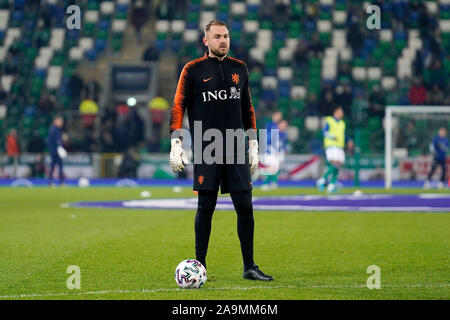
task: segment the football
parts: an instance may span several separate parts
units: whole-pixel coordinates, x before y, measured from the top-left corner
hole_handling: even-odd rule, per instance
[[[78,181],[78,186],[82,188],[85,187],[89,187],[90,183],[89,179],[85,177],[80,177]]]
[[[198,289],[206,282],[207,278],[206,268],[198,261],[193,259],[188,259],[179,263],[175,271],[175,280],[178,285],[182,288],[187,289]]]

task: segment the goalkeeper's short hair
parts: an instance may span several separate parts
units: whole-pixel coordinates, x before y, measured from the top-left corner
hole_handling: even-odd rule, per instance
[[[216,26],[226,26],[224,27],[228,28],[227,24],[224,22],[220,20],[212,20],[207,24],[205,25],[204,30],[204,34],[206,38],[206,33],[210,30],[211,26],[215,25]]]

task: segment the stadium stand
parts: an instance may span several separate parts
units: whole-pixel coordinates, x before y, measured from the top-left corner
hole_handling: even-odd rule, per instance
[[[124,32],[127,25],[127,14],[130,2],[125,0],[109,1],[88,1],[78,2],[82,16],[82,28],[70,30],[65,26],[66,9],[72,2],[50,0],[43,4],[38,1],[1,1],[0,8],[0,71],[2,87],[8,97],[3,103],[6,107],[6,113],[0,113],[0,124],[4,133],[14,126],[19,128],[21,145],[25,148],[32,136],[32,131],[37,130],[42,138],[45,139],[51,118],[55,112],[63,112],[70,109],[78,109],[77,105],[73,106],[71,93],[70,80],[81,60],[96,61],[99,56],[105,53],[108,46],[115,52],[121,50]],[[43,110],[39,107],[40,98],[47,94],[56,97],[54,108]],[[4,149],[4,135],[0,135],[0,148]]]
[[[449,21],[450,7],[447,1],[376,1],[372,2],[336,0],[304,1],[275,1],[253,0],[243,1],[215,0],[191,0],[182,18],[161,16],[156,24],[158,34],[157,47],[161,49],[170,48],[179,54],[181,61],[201,56],[204,47],[198,40],[201,36],[201,27],[212,18],[222,19],[229,24],[232,40],[232,54],[247,62],[250,73],[252,96],[261,124],[265,121],[272,110],[279,109],[302,133],[294,145],[294,152],[311,152],[311,141],[320,136],[320,125],[309,126],[305,123],[319,123],[316,118],[330,114],[330,108],[337,103],[343,105],[351,134],[356,124],[363,124],[361,136],[362,153],[382,153],[384,149],[382,118],[384,114],[383,107],[387,104],[413,105],[407,94],[414,80],[425,83],[425,91],[436,90],[424,103],[431,104],[450,104],[447,79],[450,61],[444,52],[449,52]],[[365,27],[365,8],[371,3],[381,7],[381,30],[370,30]],[[350,98],[344,88],[350,85]],[[180,36],[181,26],[187,26]],[[430,100],[436,96],[442,99]]]
[[[154,2],[149,11],[155,36],[149,43],[158,53],[176,56],[181,67],[185,62],[203,55],[202,26],[212,19],[227,21],[232,38],[230,55],[246,61],[249,69],[252,97],[260,127],[277,108],[290,122],[290,129],[297,132],[298,138],[293,143],[293,153],[320,153],[321,130],[321,118],[329,114],[334,104],[343,105],[348,125],[348,134],[352,135],[357,126],[361,128],[361,152],[367,154],[383,153],[383,124],[384,107],[389,104],[408,105],[420,102],[427,104],[450,104],[449,78],[450,70],[450,0],[375,1],[371,2],[355,0],[236,0],[161,0]],[[0,125],[4,134],[0,136],[0,149],[4,150],[4,137],[10,128],[17,127],[20,133],[20,143],[25,147],[35,131],[45,138],[52,114],[56,112],[78,112],[78,105],[73,106],[70,82],[80,63],[96,62],[100,57],[123,50],[124,36],[129,25],[133,0],[80,1],[83,24],[81,30],[68,30],[65,26],[66,9],[70,1],[48,0],[45,5],[39,5],[39,1],[1,0],[0,5],[0,64],[1,90],[8,96],[0,102]],[[381,7],[381,30],[369,30],[363,23],[368,16],[365,9],[370,3]],[[55,97],[55,106],[51,111],[42,112],[38,102],[45,93]],[[422,123],[416,123],[418,129],[427,127]],[[416,99],[419,87],[423,98]],[[165,99],[171,101],[174,97],[166,94]]]

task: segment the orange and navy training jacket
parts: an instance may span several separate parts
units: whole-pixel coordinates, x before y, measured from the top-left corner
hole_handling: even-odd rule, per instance
[[[193,142],[198,141],[194,135],[194,121],[202,121],[202,135],[206,130],[214,128],[222,132],[225,145],[226,129],[241,129],[245,130],[254,129],[256,140],[256,121],[249,88],[249,75],[246,65],[243,61],[230,57],[225,57],[221,62],[216,58],[209,57],[206,52],[203,57],[192,61],[184,66],[179,79],[170,118],[170,134],[182,128],[183,117],[187,109],[191,136]]]

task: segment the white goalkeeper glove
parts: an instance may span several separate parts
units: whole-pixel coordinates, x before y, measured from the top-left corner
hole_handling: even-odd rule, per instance
[[[171,167],[174,172],[180,172],[185,169],[184,164],[189,164],[189,160],[187,156],[185,151],[183,150],[181,140],[178,138],[171,140],[171,148],[169,160]]]
[[[63,159],[67,156],[67,151],[61,146],[60,145],[57,149],[57,152],[60,158]]]
[[[256,140],[250,140],[249,143],[249,159],[250,169],[250,173],[253,174],[258,166],[259,162],[259,158],[258,141]]]

